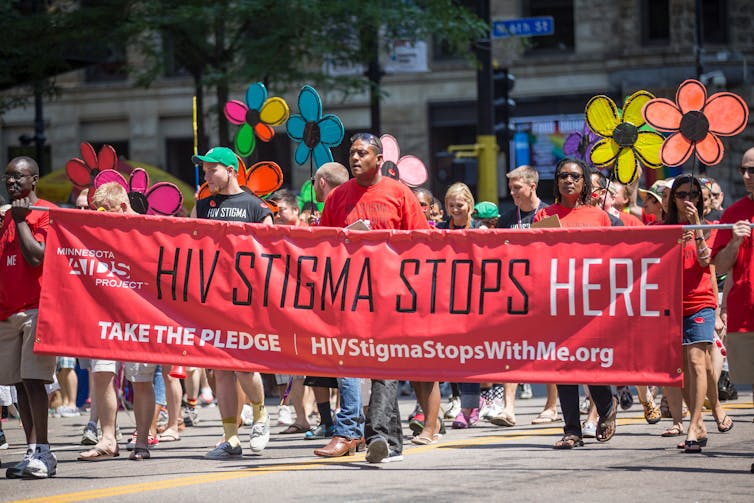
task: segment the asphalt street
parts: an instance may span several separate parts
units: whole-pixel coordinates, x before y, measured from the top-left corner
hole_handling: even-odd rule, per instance
[[[59,461],[56,477],[44,480],[0,480],[0,501],[70,502],[74,501],[149,502],[302,501],[392,501],[433,502],[456,501],[613,501],[754,501],[754,429],[751,391],[724,405],[736,425],[729,433],[719,434],[711,414],[705,413],[710,442],[701,454],[685,454],[675,446],[680,438],[661,438],[660,433],[671,424],[668,418],[654,425],[646,424],[638,401],[631,409],[619,412],[617,435],[605,445],[588,438],[584,447],[570,451],[555,451],[551,446],[561,435],[562,423],[534,427],[530,422],[542,408],[544,398],[517,401],[517,427],[502,428],[483,421],[468,430],[452,430],[447,420],[448,432],[436,445],[414,446],[406,436],[404,461],[378,465],[366,463],[363,452],[346,458],[318,459],[311,451],[326,441],[305,441],[302,434],[280,435],[281,427],[275,425],[276,405],[268,403],[273,421],[271,441],[261,456],[252,456],[248,447],[248,429],[242,430],[245,449],[244,458],[224,462],[203,459],[203,455],[217,442],[222,432],[217,408],[202,408],[199,425],[183,430],[180,442],[162,443],[153,449],[151,461],[128,461],[124,438],[119,458],[94,463],[75,460],[82,448],[79,444],[86,417],[50,419],[50,438]],[[0,452],[3,470],[23,457],[23,433],[17,420],[9,420],[3,424],[11,448]],[[133,430],[133,415],[120,411],[118,420],[125,434]],[[401,399],[405,434],[410,435],[405,416],[413,409],[413,399]]]

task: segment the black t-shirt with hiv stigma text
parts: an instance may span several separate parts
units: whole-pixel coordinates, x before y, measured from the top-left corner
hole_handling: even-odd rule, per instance
[[[230,195],[215,194],[207,198],[201,199],[196,202],[197,218],[227,221],[235,221],[251,223],[261,223],[268,215],[272,216],[272,213],[266,203],[257,197],[245,191],[238,194]]]

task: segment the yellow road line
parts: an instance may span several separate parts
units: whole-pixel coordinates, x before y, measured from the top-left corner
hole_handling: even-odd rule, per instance
[[[274,473],[298,471],[321,467],[328,464],[365,461],[365,454],[358,454],[352,457],[325,458],[312,461],[270,465],[238,470],[215,472],[205,474],[103,488],[15,501],[9,503],[66,503],[118,496],[130,494],[169,489],[257,476]],[[478,438],[454,440],[430,445],[416,446],[404,452],[404,456],[439,448],[449,449],[473,446],[546,435],[562,435],[562,426],[552,426],[533,429],[508,431],[501,435],[486,435]],[[640,424],[645,422],[642,415],[617,419],[618,425]],[[738,409],[751,408],[754,404],[750,403],[725,404],[724,409]]]

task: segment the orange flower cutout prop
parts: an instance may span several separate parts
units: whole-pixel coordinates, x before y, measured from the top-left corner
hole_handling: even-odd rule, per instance
[[[706,87],[697,80],[690,79],[683,82],[678,88],[675,103],[668,99],[656,98],[646,103],[643,109],[644,118],[649,125],[659,131],[672,133],[663,143],[660,153],[662,163],[667,166],[679,166],[685,163],[693,152],[701,163],[710,166],[718,164],[723,159],[724,149],[720,136],[732,136],[742,132],[748,121],[748,108],[744,100],[734,93],[720,92],[708,97]]]

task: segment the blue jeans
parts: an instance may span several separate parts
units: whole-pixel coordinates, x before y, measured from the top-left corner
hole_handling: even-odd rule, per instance
[[[166,391],[164,382],[163,378],[162,369],[161,365],[158,365],[155,370],[153,379],[153,383],[155,391],[155,402],[159,405],[166,406]]]
[[[338,387],[340,398],[340,409],[335,416],[334,427],[334,435],[344,437],[350,439],[358,439],[364,436],[363,428],[364,428],[362,397],[361,396],[361,384],[359,378],[338,378]]]

